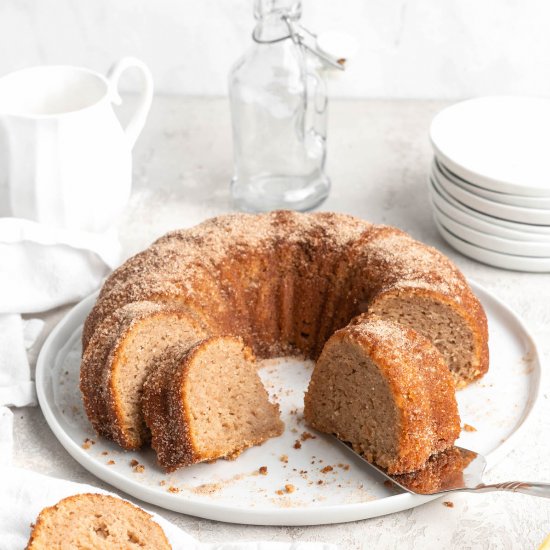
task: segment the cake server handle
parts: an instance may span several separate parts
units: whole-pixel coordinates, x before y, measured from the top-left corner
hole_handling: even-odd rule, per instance
[[[507,482],[491,484],[482,484],[476,487],[468,488],[466,487],[460,490],[472,492],[508,491],[522,493],[539,497],[550,498],[550,483],[534,482],[523,482],[514,481],[510,482]]]

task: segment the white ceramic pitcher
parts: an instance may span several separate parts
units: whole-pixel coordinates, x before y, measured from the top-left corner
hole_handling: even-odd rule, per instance
[[[143,62],[134,58],[123,58],[112,66],[106,77],[88,69],[69,66],[41,66],[20,70],[0,78],[0,179],[3,171],[4,193],[0,193],[0,215],[29,219],[50,225],[70,229],[98,232],[104,231],[115,222],[127,203],[131,188],[132,170],[131,150],[144,125],[153,98],[153,85],[151,73]],[[122,103],[118,91],[118,82],[122,73],[128,68],[138,68],[142,74],[143,88],[135,113],[126,127],[122,127],[111,105]]]

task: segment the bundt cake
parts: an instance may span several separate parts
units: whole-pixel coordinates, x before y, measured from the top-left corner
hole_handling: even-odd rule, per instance
[[[279,405],[270,403],[267,393],[258,375],[254,355],[240,337],[218,336],[205,339],[190,348],[184,344],[177,344],[168,348],[156,362],[156,366],[145,382],[143,394],[143,414],[152,434],[152,446],[156,452],[159,463],[167,472],[195,463],[224,457],[229,458],[235,457],[248,447],[260,444],[269,438],[281,435],[284,426],[279,417]]]
[[[305,398],[304,417],[311,426],[320,431],[333,434],[352,445],[354,449],[392,474],[399,474],[414,471],[423,467],[429,457],[451,447],[460,434],[460,422],[452,377],[441,354],[430,341],[414,330],[390,320],[371,315],[363,315],[332,335],[327,342],[315,366]]]
[[[348,215],[328,213],[299,214],[294,212],[280,211],[263,214],[230,214],[211,219],[191,228],[167,233],[146,250],[129,259],[108,277],[84,326],[81,387],[87,414],[97,432],[132,450],[145,442],[149,434],[142,417],[140,400],[143,382],[155,365],[154,357],[177,341],[188,347],[210,336],[240,336],[260,359],[292,354],[317,359],[327,339],[361,313],[370,312],[412,328],[429,339],[442,353],[458,388],[482,376],[488,367],[487,325],[484,311],[459,270],[442,253],[417,241],[398,229],[371,224]],[[138,374],[130,383],[124,380],[133,371]],[[170,319],[159,325],[165,315]]]
[[[78,494],[66,498],[51,507],[44,508],[40,513],[33,527],[27,546],[27,550],[59,550],[64,549],[79,550],[110,550],[131,549],[170,550],[171,546],[163,530],[152,518],[150,514],[124,500],[103,494]]]

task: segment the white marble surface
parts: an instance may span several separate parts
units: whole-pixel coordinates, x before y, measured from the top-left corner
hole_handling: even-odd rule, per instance
[[[524,274],[499,270],[470,261],[449,248],[438,235],[431,219],[426,187],[430,158],[427,130],[431,118],[444,104],[440,102],[412,101],[362,101],[332,102],[330,114],[328,170],[334,185],[332,193],[321,209],[347,212],[377,222],[394,224],[444,251],[470,276],[502,298],[523,317],[541,343],[544,361],[550,364],[550,274]],[[232,166],[228,108],[225,100],[156,98],[149,123],[135,150],[134,191],[120,228],[126,254],[133,254],[168,229],[192,225],[206,217],[231,210],[228,187]],[[550,530],[550,501],[514,494],[452,495],[453,508],[446,507],[438,500],[419,508],[384,517],[347,524],[306,528],[256,527],[218,523],[156,509],[163,515],[205,542],[249,540],[306,540],[336,542],[343,550],[382,548],[422,549],[426,548],[519,549],[535,548]],[[38,408],[15,410],[15,464],[50,475],[105,486],[75,462],[55,439]],[[550,376],[547,376],[538,414],[523,440],[522,445],[489,473],[490,480],[517,479],[550,480]],[[47,315],[49,328],[63,313],[58,310]]]
[[[550,71],[546,70],[550,40],[548,29],[550,3],[545,0],[445,0],[397,0],[390,2],[355,0],[304,0],[304,22],[317,32],[334,28],[351,33],[358,38],[359,50],[351,60],[348,73],[331,82],[331,95],[362,97],[438,98],[507,93],[546,95],[550,94]],[[73,63],[105,71],[114,60],[124,55],[133,55],[143,58],[151,67],[159,91],[180,94],[225,95],[228,70],[251,42],[252,0],[93,0],[1,0],[0,5],[0,75],[23,66],[46,63]]]

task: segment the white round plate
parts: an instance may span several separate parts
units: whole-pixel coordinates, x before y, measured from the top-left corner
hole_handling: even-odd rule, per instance
[[[432,167],[432,173],[435,179],[446,192],[460,202],[469,207],[477,211],[505,220],[536,225],[550,225],[550,209],[540,209],[520,207],[496,202],[481,197],[455,184],[444,176],[437,168],[436,163]]]
[[[520,235],[525,235],[526,240],[539,240],[545,242],[550,238],[550,226],[525,224],[504,220],[479,212],[468,207],[455,199],[444,190],[432,176],[429,182],[431,196],[441,209],[451,209],[456,214],[451,217],[462,216],[458,221],[467,220],[464,223],[473,227],[473,220],[478,220],[485,223],[486,232],[500,236],[504,238],[509,237],[521,240]],[[514,232],[516,236],[509,234],[508,231]],[[443,210],[449,215],[448,210]]]
[[[477,186],[461,178],[454,174],[434,157],[433,166],[432,168],[437,175],[443,177],[453,184],[463,189],[481,197],[494,202],[516,206],[529,208],[550,209],[550,197],[528,197],[505,193],[501,193],[485,189]]]
[[[550,165],[547,160],[550,149],[550,100],[545,98],[513,97],[502,96],[478,98],[458,103],[443,110],[433,119],[430,130],[431,141],[439,160],[460,177],[480,187],[499,192],[528,196],[550,196]]]
[[[264,525],[313,525],[353,521],[386,514],[418,506],[435,498],[404,493],[385,486],[380,476],[328,437],[308,429],[302,418],[303,394],[310,377],[311,364],[295,360],[270,361],[259,371],[273,399],[279,399],[286,432],[281,436],[244,452],[236,460],[194,465],[167,475],[159,469],[151,449],[125,453],[117,445],[95,435],[84,414],[78,384],[81,351],[80,344],[82,324],[95,300],[96,294],[78,304],[51,333],[43,346],[37,363],[36,384],[40,404],[45,417],[54,434],[74,459],[96,476],[136,498],[174,511],[219,521]],[[458,443],[486,455],[491,465],[502,459],[512,447],[532,411],[540,391],[541,364],[535,342],[519,318],[504,304],[477,284],[470,283],[486,309],[489,323],[491,367],[486,377],[457,394],[462,421],[477,428],[476,432],[464,432]],[[261,466],[267,466],[267,475],[257,475]],[[284,492],[288,483],[297,489],[290,493]],[[142,467],[132,467],[131,460],[137,460]]]
[[[458,237],[466,241],[487,249],[506,254],[531,257],[538,257],[545,258],[550,260],[550,239],[545,243],[522,241],[505,239],[482,232],[463,225],[457,222],[447,215],[434,205],[434,216],[438,222],[442,224],[445,228]]]
[[[518,271],[543,273],[550,272],[550,258],[529,257],[500,253],[476,245],[460,238],[448,230],[434,217],[434,221],[441,235],[450,245],[463,254],[477,261],[496,267]]]

